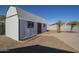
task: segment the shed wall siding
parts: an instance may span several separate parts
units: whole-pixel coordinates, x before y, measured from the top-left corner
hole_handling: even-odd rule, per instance
[[[47,27],[43,27],[43,24],[46,24],[46,22],[44,22],[42,18],[35,15],[32,15],[31,13],[23,11],[22,9],[17,8],[13,6],[11,6],[8,11],[6,17],[6,36],[10,37],[11,38],[18,41],[19,39],[23,39],[31,37],[37,35],[37,30],[38,26],[37,28],[37,23],[41,23],[42,24],[42,28],[41,31],[44,32],[47,30]],[[34,22],[34,27],[32,28],[28,28],[27,25],[27,21],[31,21]]]
[[[6,31],[5,35],[13,39],[18,41],[19,39],[19,34],[17,33],[19,33],[18,29],[19,31],[18,25],[19,25],[17,12],[16,9],[17,8],[11,7],[10,7],[8,11],[6,16],[7,18],[6,19],[6,24],[5,22],[6,26],[5,32]]]
[[[46,32],[47,30],[47,25],[45,23],[45,28],[42,23],[42,32]]]
[[[20,20],[20,39],[28,38],[33,36],[37,34],[37,23],[34,23],[34,27],[32,28],[27,28],[27,21],[23,20]]]
[[[37,23],[34,22],[34,27],[32,28],[27,28],[27,21],[25,20],[20,20],[20,39],[28,38],[33,36],[37,35]],[[43,23],[42,26],[42,30],[41,28],[42,32],[46,32],[47,30],[47,26],[43,27]]]

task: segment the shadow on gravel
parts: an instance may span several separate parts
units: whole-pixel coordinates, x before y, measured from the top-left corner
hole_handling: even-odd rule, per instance
[[[73,53],[75,52],[63,50],[54,48],[51,48],[43,46],[38,45],[34,45],[34,46],[23,47],[14,49],[10,49],[9,51],[1,51],[0,53]]]

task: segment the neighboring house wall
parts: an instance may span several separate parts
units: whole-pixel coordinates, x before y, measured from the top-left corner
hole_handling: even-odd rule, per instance
[[[70,31],[71,26],[65,24],[61,26],[61,31]],[[57,29],[56,25],[52,25],[54,26],[48,26],[48,30],[56,30]],[[79,32],[79,26],[75,26],[72,31]]]
[[[55,25],[50,26],[48,25],[47,29],[50,30],[54,30],[54,32],[57,28],[57,26]]]
[[[61,28],[61,31],[70,31],[71,27],[71,26],[65,24],[65,26],[64,24]],[[75,26],[72,31],[79,32],[79,26]]]
[[[70,26],[65,24],[61,26],[61,31],[70,31]]]
[[[15,7],[10,7],[7,13],[6,18],[6,25],[5,23],[6,27],[5,31],[6,31],[5,35],[13,39],[18,40],[20,38],[18,37],[19,35],[18,29],[19,30],[18,26],[19,24],[17,12]]]
[[[75,26],[73,29],[74,31],[79,32],[79,26]]]

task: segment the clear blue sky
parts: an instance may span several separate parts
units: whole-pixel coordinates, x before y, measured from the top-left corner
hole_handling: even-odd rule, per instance
[[[66,5],[17,5],[17,7],[21,8],[27,11],[42,17],[45,19],[47,19],[45,20],[49,23],[53,23],[57,21],[58,20],[62,20],[66,22],[69,21],[74,20],[78,20],[79,22],[79,6],[77,5],[70,5],[72,6]],[[6,13],[9,7],[8,5],[0,5],[0,15],[6,15]]]

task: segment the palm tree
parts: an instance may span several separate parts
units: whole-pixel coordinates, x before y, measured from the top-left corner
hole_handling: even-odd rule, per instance
[[[60,20],[55,23],[51,25],[57,25],[57,32],[59,33],[61,30],[61,26],[65,23],[63,22]]]
[[[72,31],[75,26],[79,26],[79,22],[77,21],[71,21],[66,24],[71,26],[70,31],[71,33]]]

